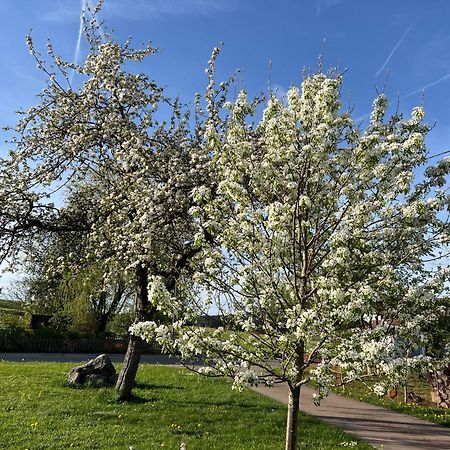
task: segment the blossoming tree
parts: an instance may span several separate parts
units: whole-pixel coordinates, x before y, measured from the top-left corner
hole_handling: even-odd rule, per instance
[[[300,88],[291,86],[284,101],[271,95],[259,121],[253,104],[242,91],[233,103],[227,104],[229,121],[226,133],[217,133],[213,125],[207,128],[208,146],[213,155],[218,184],[215,191],[203,186],[194,193],[197,205],[190,210],[205,230],[215,238],[215,245],[203,250],[204,272],[196,278],[204,292],[172,326],[159,326],[151,321],[135,325],[131,332],[149,340],[156,338],[168,352],[178,352],[186,359],[200,355],[207,366],[197,369],[206,374],[230,376],[236,385],[286,382],[289,387],[286,450],[296,449],[300,390],[310,380],[318,383],[318,401],[330,386],[379,374],[384,381],[377,386],[379,393],[402,381],[408,369],[428,366],[432,360],[409,351],[427,344],[426,328],[440,315],[438,297],[447,290],[448,269],[430,263],[443,257],[448,239],[446,230],[448,201],[445,186],[449,163],[445,160],[418,176],[429,157],[424,142],[429,126],[423,123],[424,113],[421,107],[414,108],[406,119],[398,112],[387,118],[388,101],[383,94],[375,99],[369,125],[362,131],[341,107],[340,96],[342,77],[338,74],[318,73],[305,78]],[[221,313],[222,326],[215,330],[192,326],[192,318],[211,310]],[[152,302],[162,310],[172,303],[160,279],[154,279],[150,293]]]
[[[200,143],[204,140],[202,113],[197,99],[196,121],[191,121],[188,113],[182,112],[179,102],[168,99],[161,88],[145,74],[132,72],[128,69],[156,52],[151,46],[133,50],[129,41],[120,46],[107,35],[104,43],[95,15],[90,21],[85,18],[84,27],[90,50],[84,62],[79,64],[65,62],[56,54],[50,42],[47,49],[49,64],[36,50],[30,36],[26,40],[38,67],[47,75],[47,85],[40,95],[40,103],[24,112],[13,134],[9,156],[0,160],[0,261],[20,256],[46,233],[66,234],[81,233],[83,237],[83,254],[74,252],[69,262],[83,267],[100,260],[106,279],[123,270],[134,281],[136,318],[140,320],[153,319],[156,308],[149,302],[147,288],[150,277],[159,276],[168,291],[177,298],[183,290],[183,274],[189,273],[191,260],[200,250],[194,243],[194,235],[198,227],[189,210],[193,204],[192,193],[195,188],[210,183],[210,156],[207,148]],[[122,399],[129,399],[140,357],[142,342],[139,337],[131,336],[123,367],[116,386]],[[68,194],[71,201],[52,202],[57,192]],[[157,120],[158,109],[162,104],[164,111],[159,115],[167,120]],[[72,72],[78,85],[72,83]]]

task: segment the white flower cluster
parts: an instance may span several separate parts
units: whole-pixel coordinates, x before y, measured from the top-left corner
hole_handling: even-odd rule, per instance
[[[421,261],[436,244],[430,231],[438,232],[442,243],[443,223],[436,215],[445,209],[445,201],[431,183],[419,185],[413,177],[426,157],[424,138],[429,129],[423,122],[422,108],[414,109],[410,119],[404,120],[399,116],[386,120],[388,100],[383,94],[375,100],[369,126],[365,131],[356,129],[349,113],[341,111],[339,95],[341,78],[318,74],[306,78],[300,89],[293,87],[287,92],[287,103],[270,96],[259,123],[252,124],[254,110],[245,93],[240,93],[235,103],[226,105],[230,114],[228,126],[223,136],[215,134],[210,147],[217,172],[217,191],[198,192],[197,218],[215,237],[222,250],[204,251],[206,275],[196,279],[220,293],[217,297],[227,323],[225,331],[215,335],[197,330],[177,330],[184,347],[192,344],[189,354],[201,354],[212,363],[208,373],[232,375],[238,384],[254,382],[255,372],[237,370],[242,362],[258,368],[258,379],[284,380],[298,386],[311,377],[319,384],[321,398],[336,381],[334,370],[340,366],[343,383],[360,378],[370,371],[394,379],[409,364],[425,365],[427,360],[407,356],[406,344],[420,346],[424,341],[424,325],[436,319],[436,293],[445,291],[444,284],[435,285],[433,271],[426,270]],[[446,171],[442,162],[441,169],[429,169],[428,174],[434,181]],[[410,285],[421,286],[420,293],[409,293]],[[316,368],[306,373],[305,368],[318,361]]]

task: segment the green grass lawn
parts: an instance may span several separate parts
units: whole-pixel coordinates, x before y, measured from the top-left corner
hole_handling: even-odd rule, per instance
[[[360,382],[354,382],[348,385],[343,389],[336,390],[339,393],[360,400],[396,411],[402,413],[407,414],[445,426],[450,427],[450,410],[436,407],[431,401],[431,388],[427,380],[419,378],[413,378],[409,380],[408,389],[423,397],[426,402],[422,405],[404,402],[403,389],[398,388],[398,396],[394,399],[389,398],[389,396],[379,397],[371,392],[369,388]]]
[[[113,388],[93,388],[73,389],[65,385],[66,376],[73,364],[45,363],[16,363],[0,362],[0,449],[119,449],[128,450],[131,445],[136,450],[159,449],[163,448],[177,450],[184,441],[188,450],[200,449],[241,450],[284,449],[285,416],[286,406],[248,390],[241,393],[231,390],[228,382],[218,379],[207,379],[185,370],[151,365],[142,365],[138,373],[138,384],[135,390],[136,399],[130,403],[117,403]],[[345,448],[345,443],[358,440],[357,449],[368,449],[372,447],[339,430],[302,415],[300,419],[300,444],[298,448],[312,450]]]
[[[22,315],[23,313],[23,306],[20,302],[8,300],[0,299],[0,314],[7,314]]]

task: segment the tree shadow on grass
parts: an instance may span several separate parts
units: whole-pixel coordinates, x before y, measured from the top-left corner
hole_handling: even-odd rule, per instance
[[[284,411],[285,407],[282,405],[262,405],[256,402],[255,403],[247,402],[236,401],[222,400],[201,400],[191,399],[187,400],[179,399],[171,399],[171,403],[175,404],[181,407],[185,407],[194,405],[212,407],[210,406],[216,407],[237,408],[249,410],[262,411],[269,412],[280,411]]]
[[[113,383],[108,383],[101,380],[96,380],[94,381],[86,381],[82,383],[72,384],[71,384],[66,381],[61,385],[65,387],[76,390],[86,390],[107,389],[111,389],[113,388],[115,384]]]
[[[121,400],[120,398],[116,397],[113,402],[119,404],[141,404],[154,403],[160,401],[160,399],[155,397],[144,397],[137,395],[133,394],[131,398],[127,400]]]
[[[139,383],[135,383],[134,387],[140,389],[152,390],[156,389],[167,390],[182,390],[187,389],[183,386],[176,386],[172,385],[156,384],[147,383],[137,382]]]

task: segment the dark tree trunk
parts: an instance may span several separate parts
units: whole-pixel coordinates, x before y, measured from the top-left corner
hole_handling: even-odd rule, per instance
[[[99,316],[97,316],[96,321],[96,334],[101,334],[105,332],[107,324],[109,320],[109,318],[107,314],[102,314]]]
[[[298,428],[299,405],[300,399],[300,393],[301,387],[289,386],[290,390],[289,395],[288,411],[287,418],[285,450],[296,450],[297,446]]]
[[[107,291],[103,291],[99,293],[97,300],[93,302],[93,306],[95,323],[95,334],[97,335],[102,333],[106,330],[107,319],[105,316],[106,307],[107,299]]]
[[[113,296],[108,307],[107,300],[107,292],[102,292],[99,297],[99,300],[97,304],[95,317],[96,323],[96,334],[101,334],[105,332],[108,323],[115,315],[119,311],[121,307],[120,303],[124,294],[125,290],[125,286],[123,281],[121,277],[119,276],[117,283],[114,289]]]
[[[298,374],[294,382],[289,383],[289,394],[287,418],[286,429],[285,450],[297,450],[298,432],[298,424],[300,400],[301,384],[297,384],[302,380],[305,353],[304,348],[304,343],[302,340],[297,347],[297,356],[295,364]]]
[[[143,346],[143,342],[141,338],[135,336],[131,336],[129,342],[122,369],[119,375],[116,386],[119,400],[125,401],[130,400],[132,396],[132,392]],[[135,308],[135,321],[143,321],[151,319],[154,314],[154,309],[149,303],[147,288],[148,280],[148,270],[144,268],[138,268],[136,272],[136,285]]]

